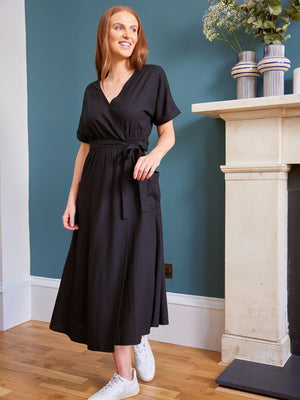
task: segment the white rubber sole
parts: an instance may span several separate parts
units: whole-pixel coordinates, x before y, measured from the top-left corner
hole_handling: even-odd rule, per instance
[[[116,400],[120,400],[137,395],[140,391],[140,389],[138,385],[136,388],[129,392],[125,395],[121,395],[121,396],[115,398]]]
[[[153,380],[155,376],[155,369],[153,375],[145,379],[145,378],[140,375],[138,371],[137,372],[137,378],[145,382],[149,382]]]
[[[118,396],[119,397],[114,397],[114,400],[120,400],[137,395],[140,391],[140,389],[138,385],[137,387],[131,390],[131,391],[126,393],[126,394]],[[90,398],[91,397],[87,398],[90,399]]]

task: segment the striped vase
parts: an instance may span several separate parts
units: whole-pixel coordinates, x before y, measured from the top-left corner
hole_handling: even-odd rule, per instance
[[[251,98],[256,97],[257,77],[260,75],[257,67],[256,58],[256,51],[242,51],[237,54],[237,64],[233,67],[231,71],[231,75],[237,80],[237,99]]]
[[[284,57],[285,50],[285,46],[282,44],[273,44],[264,46],[264,57],[258,64],[258,68],[261,73],[263,73],[263,83],[264,91],[263,89],[264,96],[269,96],[284,95],[284,73],[289,70],[291,65],[290,60]]]

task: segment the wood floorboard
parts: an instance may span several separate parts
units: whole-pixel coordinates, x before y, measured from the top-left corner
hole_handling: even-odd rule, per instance
[[[88,350],[85,344],[72,342],[67,335],[49,330],[49,323],[38,321],[28,321],[6,331],[0,332],[0,399],[7,400],[80,400],[85,399],[105,385],[113,375],[115,369],[112,354]],[[132,398],[139,400],[226,400],[265,399],[264,397],[219,387],[214,380],[223,372],[227,365],[221,362],[221,353],[155,341],[150,341],[156,362],[156,374],[154,379],[150,382],[139,381],[140,393]],[[132,350],[132,361],[134,359]]]

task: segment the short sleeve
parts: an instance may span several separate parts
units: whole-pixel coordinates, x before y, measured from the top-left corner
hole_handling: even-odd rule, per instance
[[[167,77],[165,72],[162,67],[159,67],[158,70],[159,71],[158,78],[155,107],[154,114],[152,120],[155,125],[160,125],[165,123],[175,118],[181,112],[175,103],[171,93]]]
[[[82,109],[80,117],[77,131],[76,135],[78,140],[85,143],[89,143],[90,141],[90,139],[87,134],[86,125],[86,106],[87,92],[87,88],[84,93],[82,107]]]

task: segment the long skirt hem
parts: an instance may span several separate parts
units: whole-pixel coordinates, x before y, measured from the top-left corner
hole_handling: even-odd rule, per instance
[[[66,335],[73,341],[78,343],[87,344],[87,350],[113,353],[114,351],[114,345],[113,348],[104,345],[98,344],[94,344],[87,342],[87,341],[83,336],[75,335],[69,332],[66,328],[66,326],[60,325],[55,325],[55,326],[50,324],[49,329]],[[115,343],[115,345],[136,345],[141,343],[141,336],[147,335],[150,334],[150,330],[147,332],[141,333],[137,338],[130,340],[129,340],[124,343]],[[155,325],[151,325],[151,327],[158,327],[161,325],[168,325],[168,323],[162,323]]]

